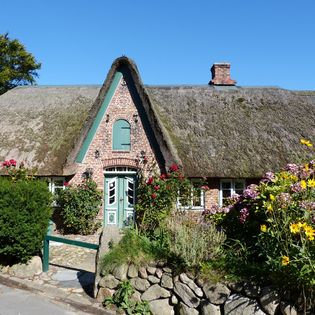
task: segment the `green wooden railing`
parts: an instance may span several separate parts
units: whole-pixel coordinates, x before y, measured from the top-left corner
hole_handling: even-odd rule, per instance
[[[45,235],[43,250],[43,272],[47,272],[49,269],[49,242],[51,241],[58,242],[75,246],[96,250],[98,250],[99,246],[98,244],[94,244],[75,240],[72,240],[60,237],[53,236],[51,235],[52,229],[52,222],[50,222],[49,225],[46,236]]]

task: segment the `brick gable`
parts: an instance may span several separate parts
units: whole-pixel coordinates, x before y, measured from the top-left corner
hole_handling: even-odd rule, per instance
[[[134,103],[129,86],[125,82],[124,78],[121,78],[110,102],[103,118],[94,135],[93,139],[88,148],[82,163],[76,163],[77,170],[76,174],[70,182],[76,184],[82,182],[82,174],[90,167],[93,171],[93,178],[97,183],[99,188],[103,189],[104,181],[104,176],[103,172],[105,168],[113,166],[127,166],[137,168],[141,168],[140,157],[144,155],[148,159],[148,163],[155,163],[156,159],[149,141],[141,118],[143,114],[138,111],[139,105]],[[112,148],[112,135],[113,125],[117,119],[123,119],[129,122],[131,129],[131,146],[130,151],[114,151]],[[96,157],[95,151],[99,151],[99,157]]]

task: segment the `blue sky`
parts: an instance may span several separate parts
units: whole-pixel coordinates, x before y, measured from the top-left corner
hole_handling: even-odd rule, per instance
[[[215,62],[231,62],[231,77],[236,80],[238,85],[274,85],[290,89],[315,89],[315,0],[197,0],[193,1],[163,0],[121,0],[117,1],[95,0],[56,0],[52,1],[38,0],[2,1],[0,15],[0,33],[9,32],[9,36],[20,40],[42,65],[37,83],[43,85],[88,84],[102,84],[113,60],[124,54],[136,61],[144,84],[207,84],[210,78],[210,67]]]

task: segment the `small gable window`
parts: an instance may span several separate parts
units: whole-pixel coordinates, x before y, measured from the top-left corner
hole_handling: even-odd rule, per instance
[[[114,123],[113,128],[112,146],[113,150],[128,151],[130,151],[131,144],[130,143],[130,125],[128,121],[121,119],[119,119]]]

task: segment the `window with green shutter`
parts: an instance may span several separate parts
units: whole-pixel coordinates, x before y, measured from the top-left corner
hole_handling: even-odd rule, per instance
[[[130,125],[127,120],[119,119],[114,123],[113,128],[113,139],[112,137],[113,150],[131,151],[130,150]]]

